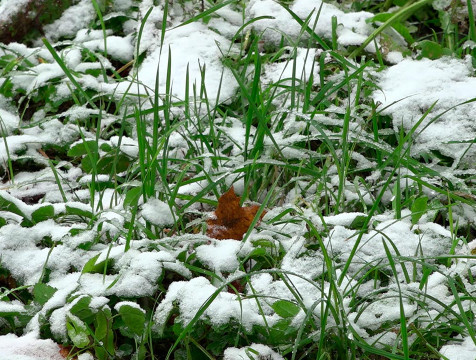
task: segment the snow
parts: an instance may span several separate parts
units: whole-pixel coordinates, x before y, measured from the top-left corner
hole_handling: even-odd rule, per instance
[[[154,322],[159,333],[162,333],[167,323],[168,318],[174,306],[173,304],[178,304],[180,314],[178,319],[184,327],[192,320],[200,309],[206,305],[207,301],[211,296],[216,295],[216,298],[206,307],[202,316],[206,318],[212,325],[217,326],[228,323],[232,319],[240,320],[247,331],[250,331],[253,325],[265,325],[263,318],[264,315],[259,315],[257,304],[254,299],[246,299],[242,298],[240,303],[236,299],[236,295],[226,292],[218,292],[218,288],[211,284],[209,280],[203,277],[197,277],[187,281],[181,281],[173,282],[168,289],[164,300],[159,304],[154,315]],[[266,316],[267,325],[271,326],[278,320],[277,315]]]
[[[317,34],[328,39],[332,39],[332,17],[336,15],[338,24],[337,33],[337,39],[339,44],[343,45],[358,45],[362,43],[372,31],[371,25],[367,24],[366,20],[374,16],[373,14],[366,12],[345,13],[334,5],[314,0],[296,0],[289,8],[304,21],[311,15],[308,25]],[[252,25],[255,30],[260,33],[264,33],[264,39],[273,43],[278,43],[283,35],[292,39],[306,39],[307,37],[302,35],[301,25],[277,2],[270,0],[251,0],[246,10],[247,16],[247,20],[261,16],[271,16],[275,19],[264,19],[256,22]],[[319,11],[319,18],[316,17]],[[372,45],[368,46],[371,50]]]
[[[451,360],[469,360],[473,359],[476,352],[476,345],[471,337],[465,337],[461,343],[452,344],[448,345],[444,345],[440,350],[440,353],[446,357]]]
[[[20,313],[25,312],[25,310],[24,306],[20,301],[16,300],[9,302],[4,301],[0,301],[0,313],[11,313],[15,312],[16,313]]]
[[[17,0],[13,1],[9,0],[2,0],[0,3],[0,22],[4,22],[6,21],[20,12],[22,8],[26,6],[28,4],[29,0]]]
[[[0,336],[0,360],[42,360],[46,359],[51,360],[65,360],[60,354],[60,350],[59,346],[49,339],[45,340],[38,339],[29,334],[19,337],[13,334],[9,334]]]
[[[172,205],[155,197],[141,203],[135,221],[150,233],[157,227],[162,231],[190,215],[198,233],[168,234],[171,238],[147,239],[144,231],[130,241],[126,227],[132,215],[111,187],[96,192],[92,202],[88,186],[94,176],[64,160],[55,165],[68,199],[64,204],[48,160],[39,151],[46,145],[73,146],[81,141],[77,123],[101,113],[87,105],[74,105],[50,117],[48,108],[34,113],[34,123],[20,128],[20,116],[6,98],[0,97],[0,117],[6,137],[0,139],[0,162],[27,158],[46,167],[41,171],[15,173],[15,183],[6,182],[0,191],[0,200],[13,204],[0,213],[6,224],[0,228],[0,265],[23,285],[33,285],[41,279],[58,291],[34,313],[22,338],[12,334],[0,336],[0,360],[60,359],[58,346],[51,340],[39,340],[42,318],[46,318],[56,341],[67,341],[66,321],[74,304],[86,297],[93,312],[108,306],[110,295],[120,299],[113,310],[128,305],[143,310],[133,299],[157,296],[161,278],[173,274],[173,280],[159,300],[153,316],[155,329],[161,335],[172,319],[184,327],[203,309],[202,320],[213,328],[240,322],[247,333],[257,326],[271,327],[282,319],[271,307],[278,298],[297,302],[303,307],[291,322],[298,328],[309,310],[319,323],[321,307],[315,305],[327,300],[331,285],[321,278],[327,271],[327,261],[332,261],[338,278],[351,253],[354,257],[345,277],[336,290],[347,319],[366,342],[393,347],[399,339],[394,332],[378,332],[387,322],[397,327],[400,320],[400,292],[407,319],[434,319],[455,301],[447,283],[450,277],[460,277],[469,293],[475,290],[463,275],[475,270],[473,259],[457,259],[448,269],[435,259],[449,252],[456,240],[455,254],[469,255],[476,247],[476,239],[466,245],[449,230],[424,215],[416,225],[411,223],[411,211],[403,208],[401,220],[391,211],[373,216],[357,244],[358,232],[351,227],[356,218],[368,216],[367,209],[324,216],[314,209],[316,195],[321,189],[298,178],[292,178],[282,206],[270,209],[259,229],[253,229],[248,242],[211,239],[199,233],[209,207],[197,203],[180,213],[184,199]],[[278,44],[285,35],[287,45],[278,59],[262,62],[261,84],[263,92],[278,83],[281,88],[291,86],[294,68],[297,82],[304,86],[313,78],[313,86],[320,86],[318,59],[325,52],[318,48],[306,48],[308,36],[276,0],[251,0],[242,14],[230,5],[219,10],[206,24],[198,21],[181,26],[178,18],[189,10],[171,3],[164,43],[160,46],[163,10],[151,0],[139,2],[139,13],[130,14],[121,37],[107,31],[107,51],[111,57],[124,63],[134,59],[139,18],[153,5],[138,51],[146,57],[126,80],[119,83],[91,74],[100,69],[113,69],[112,63],[99,53],[104,50],[103,31],[86,29],[96,15],[90,0],[81,0],[45,29],[45,36],[52,42],[66,36],[73,45],[57,51],[82,87],[136,106],[139,102],[123,98],[126,92],[152,95],[157,81],[160,99],[169,92],[175,102],[206,89],[209,106],[232,99],[239,85],[223,60],[239,56],[232,39],[245,20],[271,15],[248,26],[264,36],[260,48]],[[380,72],[370,70],[363,76],[376,78],[378,89],[371,95],[384,114],[392,116],[394,130],[407,132],[435,101],[436,105],[413,136],[411,151],[415,156],[436,150],[455,160],[449,169],[435,168],[451,179],[474,172],[475,148],[461,142],[476,139],[475,102],[459,106],[436,119],[437,115],[458,104],[476,96],[476,83],[469,59],[414,60],[392,50],[385,59],[394,65]],[[241,178],[242,168],[250,165],[283,166],[284,162],[276,158],[242,159],[246,130],[242,119],[230,113],[225,119],[217,118],[214,127],[223,141],[218,153],[200,152],[195,159],[204,171],[180,184],[172,182],[178,168],[171,168],[169,188],[179,187],[178,194],[196,196],[211,182],[233,185],[239,194],[249,185]],[[321,38],[332,39],[332,16],[337,16],[337,43],[340,48],[360,45],[373,30],[368,12],[345,12],[330,4],[312,0],[296,0],[289,8],[304,20],[311,14],[309,25]],[[0,51],[25,57],[32,63],[29,72],[17,72],[11,78],[14,87],[34,97],[54,80],[56,91],[50,95],[53,102],[71,99],[71,84],[45,48],[28,48],[21,44],[10,44]],[[301,114],[299,108],[291,113],[282,105],[272,116],[288,115],[281,129],[272,134],[285,158],[300,160],[312,155],[293,148],[295,143],[319,139],[320,134],[302,135],[312,120],[329,127],[343,128],[343,108],[335,104],[324,114]],[[209,121],[199,109],[185,125],[169,135],[170,156],[184,161],[196,134],[189,128],[193,122]],[[224,359],[256,358],[283,359],[281,355],[264,344],[225,349]],[[115,147],[131,158],[137,158],[140,149],[136,131],[124,135],[114,132],[98,144]],[[470,337],[458,338],[439,349],[450,360],[474,360],[475,344]],[[244,261],[255,252],[272,258],[270,268],[250,275],[241,295],[230,292],[226,283],[243,279],[255,260]],[[344,199],[372,204],[375,194],[352,183],[344,188]],[[55,218],[26,226],[19,223],[24,219],[31,220],[35,210],[53,204]],[[415,264],[399,263],[396,274],[388,275],[386,243],[392,254],[415,259]],[[387,145],[365,138],[359,113],[349,127],[352,136],[388,150]],[[422,291],[418,275],[406,282],[405,272],[420,271],[424,262],[438,270],[430,274]],[[474,224],[475,210],[465,204],[454,208],[454,217]],[[126,114],[126,105],[114,114],[104,115],[100,130],[105,132]],[[378,293],[382,280],[358,280],[374,266],[387,277],[384,292]],[[17,300],[0,302],[0,312],[27,312],[23,303]],[[325,186],[336,190],[341,180],[335,167],[329,167]],[[355,152],[352,157],[359,169],[374,168],[377,163]],[[17,9],[24,1],[1,1],[0,18]],[[79,224],[67,208],[95,214],[92,220]],[[107,264],[107,268],[82,273],[85,264],[97,254],[96,265]],[[19,198],[45,194],[42,204],[29,205]],[[131,0],[114,1],[114,12],[126,11],[131,5]],[[196,260],[211,277],[198,276],[189,267]],[[98,61],[84,62],[83,48],[96,52]],[[401,186],[417,186],[404,176],[414,174],[402,168]],[[350,308],[351,292],[355,291],[365,301]],[[109,174],[99,174],[94,177],[100,186],[111,181]],[[120,175],[125,187],[139,186],[138,182],[128,182],[128,173]],[[362,180],[370,184],[382,178],[380,172]],[[81,128],[84,138],[91,141],[97,134]],[[143,116],[147,133],[151,130],[151,116]],[[273,152],[274,144],[265,137],[266,151]],[[325,246],[331,259],[326,259],[317,245]],[[189,73],[189,94],[184,93],[187,69]],[[212,159],[220,162],[218,173],[213,173]],[[338,135],[326,129],[324,133],[334,141]],[[421,310],[415,297],[429,304]],[[289,210],[276,224],[270,220]],[[280,261],[272,263],[278,253],[285,252]],[[317,235],[310,232],[309,223],[319,231]],[[465,299],[463,309],[475,306]],[[329,318],[329,325],[336,326],[337,319]],[[392,195],[389,190],[383,198],[388,202]],[[340,82],[342,74],[336,74],[332,80]],[[174,115],[181,119],[181,112],[174,108]],[[171,89],[165,88],[170,74]],[[148,109],[150,99],[140,105]],[[125,252],[127,239],[131,248]],[[374,52],[373,43],[366,49]],[[327,55],[325,64],[333,60]]]
[[[331,216],[325,216],[323,217],[324,221],[325,224],[332,225],[350,226],[354,220],[358,217],[366,216],[366,214],[357,212],[347,212],[349,213],[344,213]]]
[[[224,355],[224,360],[246,360],[250,359],[255,360],[265,359],[274,360],[284,360],[284,358],[276,352],[267,346],[260,344],[256,344],[254,343],[249,346],[241,348],[236,348],[232,347],[225,350]]]
[[[197,258],[204,264],[216,272],[232,272],[238,269],[239,263],[237,257],[237,255],[241,248],[241,242],[234,240],[222,240],[218,241],[213,241],[212,244],[202,245],[196,248]]]
[[[404,59],[402,54],[400,52],[394,51],[390,51],[386,56],[387,61],[388,61],[393,64],[397,64],[403,60]]]
[[[160,226],[164,226],[171,225],[175,223],[175,217],[170,208],[169,205],[162,201],[157,199],[149,199],[142,207],[142,216],[148,221],[155,225]]]
[[[314,49],[296,48],[296,57],[294,61],[290,55],[284,56],[280,59],[280,62],[266,64],[264,73],[261,81],[265,84],[275,84],[279,82],[283,85],[290,85],[293,77],[293,68],[295,68],[296,74],[296,78],[300,80],[304,83],[307,82],[312,74],[316,83],[319,79],[319,75],[318,56],[321,54],[319,50]],[[292,53],[294,49],[290,48],[286,48],[288,53]],[[286,59],[286,57],[290,58],[289,61],[281,61]],[[279,80],[287,80],[281,82]]]
[[[379,329],[383,324],[392,322],[398,324],[400,317],[400,300],[398,296],[390,297],[386,294],[382,299],[372,302],[361,314],[356,322],[360,327],[375,330]],[[415,313],[418,307],[416,303],[411,304],[409,299],[403,298],[403,307],[406,316],[410,316]]]
[[[121,139],[117,136],[112,136],[110,139],[111,144],[115,146],[119,146],[119,140],[120,142],[120,148],[122,152],[129,156],[133,158],[137,157],[139,151],[137,141],[133,139],[126,136],[123,136]]]
[[[10,113],[9,111],[2,109],[0,109],[0,122],[2,130],[8,135],[11,134],[12,130],[18,127],[19,123],[20,123],[20,119],[18,115]]]
[[[115,310],[119,312],[120,308],[123,306],[127,306],[132,307],[139,310],[145,314],[145,312],[137,303],[129,301],[120,301],[122,302],[118,302],[114,307]]]
[[[128,35],[124,37],[110,35],[106,36],[107,52],[112,57],[120,61],[127,62],[133,58],[134,47],[132,43],[132,35]],[[75,42],[81,43],[84,47],[89,49],[94,52],[99,50],[104,52],[104,40],[102,31],[97,30],[85,32],[87,31],[82,30],[77,33],[75,40]]]
[[[407,218],[399,221],[395,220],[388,220],[380,222],[375,229],[363,235],[358,248],[357,256],[364,259],[363,263],[386,258],[386,253],[382,242],[386,242],[390,249],[392,249],[392,243],[398,250],[400,255],[409,257],[422,255],[429,257],[436,256],[447,253],[451,247],[451,237],[441,235],[440,227],[420,225],[422,230],[412,226],[411,221]],[[332,244],[332,252],[340,255],[345,259],[352,250],[356,241],[355,231],[351,230],[337,224],[330,233],[329,237],[324,240]]]
[[[476,78],[471,76],[469,60],[460,60],[447,57],[436,60],[423,59],[419,60],[405,59],[383,71],[378,76],[378,85],[381,89],[374,92],[373,97],[375,101],[381,104],[379,108],[383,109],[388,106],[382,113],[392,115],[394,128],[398,131],[401,126],[407,133],[414,125],[436,101],[435,106],[417,130],[413,138],[411,153],[415,155],[436,150],[455,160],[452,167],[456,168],[461,164],[474,164],[476,149],[463,141],[472,141],[476,136],[476,126],[472,116],[476,110],[475,102],[451,108],[472,98],[476,98]],[[441,117],[435,118],[443,113]]]
[[[163,46],[154,50],[146,59],[139,69],[138,78],[142,83],[150,89],[154,89],[157,80],[159,81],[159,93],[163,94],[167,93],[166,85],[170,50],[172,82],[170,92],[174,98],[185,99],[187,67],[189,74],[189,95],[193,96],[193,89],[195,85],[197,94],[206,89],[210,101],[214,103],[218,100],[216,96],[220,91],[220,100],[226,100],[232,96],[238,86],[230,70],[221,64],[222,53],[227,54],[232,47],[230,41],[224,37],[212,31],[206,26],[200,23],[196,22],[173,29],[167,32]],[[157,67],[159,67],[158,78],[156,79]]]
[[[45,36],[51,41],[56,41],[62,37],[71,37],[75,36],[77,32],[87,27],[94,19],[96,15],[96,12],[91,1],[87,0],[80,0],[78,3],[70,7],[64,11],[59,19],[48,25],[44,25]]]

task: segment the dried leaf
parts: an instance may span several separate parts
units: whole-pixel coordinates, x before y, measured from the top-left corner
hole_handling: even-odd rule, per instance
[[[71,355],[73,352],[73,348],[72,346],[64,345],[58,345],[60,350],[59,351],[60,354],[63,358],[68,359],[77,360],[78,358],[77,356],[71,357]]]
[[[233,186],[218,199],[218,205],[213,217],[207,221],[208,226],[207,233],[208,236],[216,239],[230,239],[241,240],[243,236],[248,230],[260,206],[255,205],[244,207],[240,207],[240,198],[235,194]],[[260,220],[265,213],[264,211],[260,218]]]

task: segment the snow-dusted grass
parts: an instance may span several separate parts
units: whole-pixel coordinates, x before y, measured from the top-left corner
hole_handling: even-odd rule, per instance
[[[469,16],[467,33],[456,35],[445,27],[432,44],[420,43],[413,54],[405,41],[427,36],[423,29],[410,34],[407,19],[428,1],[419,1],[392,14],[379,14],[387,4],[369,4],[368,10],[300,0],[288,4],[268,1],[206,3],[206,11],[189,1],[153,6],[152,1],[136,2],[123,0],[101,10],[98,3],[82,1],[77,6],[93,6],[99,17],[91,32],[80,29],[70,42],[50,33],[35,49],[19,44],[2,45],[0,56],[0,95],[2,186],[0,193],[0,359],[57,358],[53,341],[66,346],[62,351],[82,359],[216,359],[381,359],[473,359],[476,350],[475,313],[476,242],[475,129],[472,119],[476,106],[474,88],[474,16]],[[219,198],[232,184],[243,200],[261,203],[256,219],[241,241],[207,238],[205,225]],[[448,50],[452,57],[435,57],[435,45]],[[423,8],[436,17],[449,9]],[[433,22],[417,12],[415,17],[427,26]],[[266,209],[266,214],[258,225],[259,215]]]

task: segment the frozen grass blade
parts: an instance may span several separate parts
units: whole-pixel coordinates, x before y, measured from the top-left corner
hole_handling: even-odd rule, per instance
[[[260,221],[261,216],[263,213],[266,207],[270,205],[270,200],[273,195],[274,195],[274,191],[276,187],[277,186],[281,176],[281,173],[276,179],[274,183],[273,183],[266,196],[259,208],[250,225],[247,232],[246,233],[243,237],[242,242],[246,242],[249,236],[258,222]]]
[[[260,142],[262,143],[265,133],[269,137],[275,147],[275,150],[279,153],[282,158],[284,158],[279,146],[266,125],[267,123],[266,114],[263,114],[259,109],[259,104],[256,103],[254,98],[257,94],[257,88],[254,94],[250,94],[244,82],[239,74],[234,69],[230,69],[235,77],[239,85],[243,95],[249,102],[250,112],[258,117],[258,124],[260,124],[261,140]],[[252,125],[248,122],[252,119],[248,116],[246,124],[247,128]],[[254,154],[258,153],[259,148],[258,150],[251,150],[252,153]],[[249,150],[245,152],[245,156],[249,152]],[[249,133],[249,130],[246,131]]]
[[[350,113],[351,111],[350,106],[346,106],[346,112],[344,118],[343,124],[341,141],[342,155],[342,159],[340,162],[341,168],[339,172],[339,182],[337,199],[336,210],[337,214],[343,206],[344,198],[344,190],[346,183],[347,174],[351,157],[350,151],[348,145],[348,138],[350,118]]]
[[[245,145],[244,160],[247,160],[248,156],[252,159],[257,158],[263,150],[264,144],[263,145],[264,135],[264,127],[267,127],[267,117],[261,116],[258,106],[261,102],[260,95],[260,87],[259,87],[261,75],[261,57],[259,54],[258,46],[257,42],[254,43],[253,49],[255,54],[254,71],[254,75],[249,96],[249,101],[257,105],[253,108],[251,105],[247,114],[246,122]],[[254,116],[258,117],[258,124],[253,146],[250,151],[248,142],[251,137],[250,131],[251,129]]]
[[[319,111],[318,105],[325,99],[329,97],[338,91],[345,86],[348,85],[351,80],[358,77],[361,72],[368,66],[372,63],[367,61],[351,74],[346,76],[340,83],[336,84],[330,81],[325,83],[323,78],[321,78],[321,90],[317,94],[312,101],[312,105],[316,106],[316,110],[314,110],[313,115]],[[341,63],[341,64],[347,72],[346,63]],[[324,68],[322,61],[321,68]]]
[[[331,22],[332,28],[332,48],[334,51],[338,50],[337,35],[337,31],[338,21],[336,16],[332,16]]]

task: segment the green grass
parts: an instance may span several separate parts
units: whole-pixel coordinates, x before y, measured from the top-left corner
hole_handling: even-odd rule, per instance
[[[15,278],[0,256],[0,301],[22,303],[24,311],[1,313],[0,334],[21,333],[28,322],[58,290],[48,285],[56,248],[74,238],[77,250],[87,252],[89,261],[71,270],[81,272],[81,277],[101,273],[104,283],[112,279],[107,291],[119,285],[129,265],[118,266],[127,254],[165,252],[175,258],[164,262],[154,292],[143,297],[108,295],[109,304],[95,308],[93,295],[66,295],[67,333],[57,334],[50,324],[54,308],[39,315],[40,336],[71,346],[70,357],[89,352],[99,359],[218,359],[228,347],[249,347],[254,343],[266,344],[288,359],[439,359],[441,346],[457,341],[458,335],[476,340],[474,325],[474,254],[460,252],[475,238],[475,223],[459,224],[462,212],[476,209],[474,174],[449,179],[442,171],[444,162],[435,151],[426,155],[429,161],[411,156],[414,138],[451,109],[434,116],[432,104],[409,131],[394,131],[392,120],[373,101],[370,94],[378,88],[374,74],[388,67],[381,52],[365,53],[364,46],[383,39],[391,49],[398,47],[387,34],[390,28],[414,43],[401,51],[433,59],[447,54],[459,58],[476,55],[463,42],[476,39],[474,17],[469,15],[466,33],[457,32],[462,23],[445,23],[445,12],[432,9],[429,1],[343,2],[373,12],[375,29],[360,47],[342,48],[337,44],[338,24],[334,19],[329,40],[315,33],[316,20],[299,18],[285,3],[281,4],[302,29],[296,40],[282,34],[281,44],[260,48],[266,36],[253,30],[253,23],[270,18],[264,17],[243,24],[232,38],[235,45],[220,48],[223,64],[237,82],[237,93],[230,99],[222,99],[223,73],[218,94],[209,94],[205,85],[208,69],[203,65],[200,83],[193,83],[187,67],[184,84],[173,84],[173,58],[170,48],[164,47],[171,7],[187,9],[193,13],[178,26],[210,21],[224,6],[247,7],[231,1],[205,3],[206,11],[200,12],[192,2],[165,3],[159,34],[162,53],[169,52],[168,62],[157,65],[166,69],[165,90],[159,91],[160,74],[157,69],[155,88],[140,93],[138,71],[146,55],[136,47],[126,92],[99,91],[87,86],[87,75],[118,84],[124,81],[109,61],[82,73],[69,68],[64,55],[75,47],[67,39],[54,45],[43,39],[45,48],[64,74],[30,90],[14,83],[15,76],[32,70],[37,60],[20,57],[4,45],[0,54],[0,93],[9,104],[28,104],[18,108],[23,117],[19,128],[10,134],[2,123],[2,136],[7,156],[1,175],[6,187],[22,187],[17,174],[38,168],[50,170],[48,182],[56,186],[63,207],[40,203],[31,206],[0,193],[0,226],[11,224],[33,229],[49,219],[60,226],[71,226],[66,238],[45,237],[36,245],[49,250],[38,283],[27,283]],[[205,235],[207,214],[213,210],[220,195],[233,183],[244,187],[242,201],[256,201],[262,204],[242,242],[235,274],[214,269],[197,255],[197,248],[211,241]],[[421,246],[409,257],[385,231],[395,225],[408,224],[408,231],[424,237],[417,225],[422,216],[450,233],[449,237],[436,237],[434,242],[449,241],[446,253],[428,255]],[[40,145],[48,151],[48,160],[9,146],[9,137],[56,119],[71,130],[72,135],[58,143]],[[202,277],[216,288],[185,323],[179,297],[167,302],[170,286]],[[106,37],[109,24],[106,9],[93,0],[99,21],[91,26],[104,34],[104,52],[81,51],[83,63],[111,58]],[[218,325],[207,311],[230,292],[243,313]],[[143,204],[156,198],[168,205],[174,220],[170,227],[152,222],[143,214]],[[398,309],[398,316],[363,326],[357,325],[381,303]],[[310,51],[317,47],[324,51],[306,60],[320,74],[300,74],[295,61],[303,45]],[[267,84],[262,81],[267,66],[284,64],[291,70],[291,77]],[[337,230],[348,231],[347,253],[335,251],[332,238]],[[369,262],[362,261],[361,248],[372,241],[384,250]],[[76,118],[58,115],[76,105],[97,111],[89,116]],[[336,226],[329,216],[359,212],[346,226]],[[430,290],[437,277],[452,302],[439,298]],[[272,295],[261,288],[258,280],[266,278],[283,292]],[[310,275],[299,272],[299,262],[315,259],[317,266]],[[261,323],[248,327],[246,306],[254,306]],[[136,37],[139,44],[152,9],[146,11]],[[233,137],[230,129],[240,128],[244,134],[243,144]],[[185,87],[185,99],[174,98],[173,87]],[[44,109],[44,117],[32,117],[27,108]],[[67,174],[74,169],[82,170],[83,182]],[[129,139],[136,140],[135,153],[125,151]],[[62,84],[69,89],[69,95],[56,96]],[[114,307],[123,301],[133,301],[137,306]],[[259,225],[259,217],[265,210],[269,212]],[[292,248],[291,243],[301,244],[299,251]],[[289,270],[290,257],[297,269]],[[249,357],[257,352],[248,348]],[[393,11],[393,5],[405,5]]]

